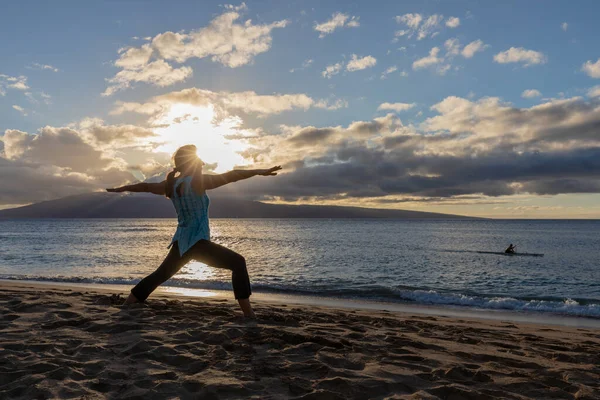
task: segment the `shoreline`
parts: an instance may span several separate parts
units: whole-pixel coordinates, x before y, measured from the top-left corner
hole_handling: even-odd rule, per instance
[[[355,310],[387,311],[402,314],[409,314],[426,315],[479,320],[504,321],[542,325],[549,325],[580,328],[600,329],[600,318],[567,315],[537,312],[497,309],[483,309],[464,306],[450,306],[403,303],[396,303],[358,299],[343,299],[328,297],[293,295],[273,293],[255,292],[251,298],[252,302],[263,302],[269,304],[284,304],[291,305],[325,307],[338,309]],[[96,290],[112,294],[119,293],[126,297],[132,286],[128,285],[89,283],[80,283],[45,281],[12,280],[0,279],[0,287],[7,286],[21,287],[25,285],[32,287],[62,287],[77,290]],[[232,291],[189,288],[170,286],[161,286],[152,294],[152,298],[159,295],[172,297],[181,300],[192,298],[210,298],[222,300],[233,300]]]
[[[499,320],[464,318],[384,310],[343,308],[331,305],[300,304],[260,298],[252,302],[260,319],[253,321],[244,320],[230,292],[226,298],[217,293],[199,297],[159,291],[143,304],[122,307],[124,290],[21,282],[0,282],[0,397],[17,399],[86,398],[162,399],[166,398],[335,399],[496,399],[597,399],[600,392],[600,330]]]

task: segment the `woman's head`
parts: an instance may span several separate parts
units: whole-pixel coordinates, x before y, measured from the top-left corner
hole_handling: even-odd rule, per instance
[[[182,175],[190,175],[201,169],[204,164],[197,155],[197,149],[195,145],[186,145],[181,147],[174,153],[173,157],[174,169],[166,175],[166,196],[170,198],[173,196],[173,186],[175,182],[175,176],[178,172]]]
[[[195,145],[186,145],[179,148],[173,155],[174,169],[182,174],[187,174],[192,173],[198,168],[204,165],[197,155],[197,149]]]

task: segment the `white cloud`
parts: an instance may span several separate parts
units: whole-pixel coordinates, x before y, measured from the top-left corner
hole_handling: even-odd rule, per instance
[[[333,76],[342,71],[343,65],[342,63],[335,63],[337,64],[328,65],[324,71],[322,71],[322,76],[329,79]]]
[[[390,103],[386,102],[381,104],[378,108],[378,110],[389,110],[399,112],[405,111],[413,108],[416,104],[414,103]]]
[[[403,23],[406,25],[411,29],[416,30],[419,26],[423,19],[422,15],[420,14],[414,14],[410,13],[400,16],[396,16],[395,19],[397,23]]]
[[[561,25],[561,29],[564,31],[567,31],[568,27],[568,23],[567,22],[563,22]]]
[[[457,38],[450,38],[443,43],[447,53],[441,57],[439,47],[435,47],[431,49],[429,55],[413,62],[412,66],[413,70],[417,70],[434,66],[437,66],[436,71],[439,75],[445,75],[452,67],[452,62],[455,57],[460,54],[465,58],[471,58],[476,52],[481,51],[487,47],[481,40],[477,40],[470,43],[461,50],[461,44]],[[458,66],[454,68],[457,70],[462,67]]]
[[[459,40],[455,38],[452,38],[445,41],[444,45],[447,51],[447,56],[454,56],[459,54],[460,52],[460,45]]]
[[[413,70],[423,69],[442,62],[444,60],[438,56],[440,49],[437,47],[433,47],[430,51],[429,55],[413,62],[412,66]]]
[[[536,51],[527,49],[520,47],[518,48],[513,47],[503,52],[498,53],[494,57],[494,61],[501,64],[510,63],[523,63],[525,67],[539,64],[543,64],[547,62],[547,57],[543,53]]]
[[[439,75],[444,75],[450,70],[451,66],[450,64],[444,64],[446,65],[439,66],[436,71]]]
[[[396,37],[404,36],[411,37],[416,34],[417,36],[417,40],[421,40],[428,37],[432,37],[436,34],[435,30],[443,19],[442,15],[435,14],[425,18],[420,14],[407,13],[401,16],[396,16],[395,19],[397,23],[406,25],[407,29],[397,31],[395,34]]]
[[[360,58],[355,54],[352,54],[351,59],[346,66],[346,70],[351,72],[361,70],[375,66],[377,62],[376,58],[372,56],[367,56]]]
[[[535,89],[526,89],[528,90],[524,90],[521,95],[522,98],[532,98],[539,97],[542,95],[541,92]]]
[[[157,86],[162,87],[168,86],[185,80],[192,75],[193,72],[191,67],[174,68],[169,64],[163,60],[158,60],[145,65],[142,69],[136,70],[125,69],[121,71],[114,77],[107,81],[113,85],[108,87],[102,95],[109,96],[115,93],[116,91],[125,89],[130,87],[132,82],[142,82],[151,83]]]
[[[473,57],[475,53],[485,50],[485,49],[490,46],[484,44],[483,41],[482,41],[478,39],[466,45],[463,49],[461,53],[465,58],[471,58]]]
[[[460,19],[457,17],[449,17],[446,22],[446,26],[450,28],[457,28],[460,24]]]
[[[49,70],[55,72],[59,72],[59,69],[53,66],[48,64],[32,63],[31,65],[26,68],[32,69],[43,70]]]
[[[589,89],[588,93],[586,94],[590,97],[600,97],[600,85],[598,85]]]
[[[142,68],[147,65],[152,55],[153,51],[150,44],[144,44],[141,48],[136,48],[122,49],[120,58],[115,62],[115,66],[120,67],[124,69],[138,69]]]
[[[386,79],[388,75],[397,71],[398,70],[397,66],[392,66],[388,68],[381,74],[380,79]]]
[[[6,89],[27,90],[30,88],[27,84],[27,77],[22,75],[17,77],[7,75],[3,74],[0,74],[0,95],[4,96],[6,92]]]
[[[314,29],[321,34],[319,34],[319,38],[322,38],[329,34],[333,33],[336,29],[344,27],[359,27],[360,25],[358,17],[352,16],[338,12],[333,14],[330,20],[328,20],[320,24],[315,24]]]
[[[301,67],[299,68],[294,68],[290,69],[289,73],[293,73],[296,71],[304,70],[312,65],[314,61],[313,59],[308,59],[303,62]]]
[[[44,92],[40,92],[39,94],[40,96],[43,100],[45,104],[51,104],[51,95],[49,95]]]
[[[189,59],[210,57],[212,61],[234,68],[251,63],[256,55],[269,51],[272,41],[271,33],[274,29],[286,27],[288,20],[281,20],[268,24],[254,25],[251,20],[238,22],[247,6],[225,7],[226,11],[212,20],[208,26],[195,31],[175,33],[167,32],[156,35],[151,42],[138,47],[120,50],[118,59],[113,65],[122,69],[114,77],[106,80],[111,84],[103,94],[107,96],[117,91],[130,87],[132,82],[145,82],[160,86],[167,86],[184,80],[193,74],[191,68],[183,66],[178,68],[173,67],[169,62],[183,63]]]
[[[29,102],[33,104],[37,104],[38,102],[38,101],[35,97],[31,92],[25,92],[24,94],[26,98],[27,98]]]
[[[600,58],[594,63],[591,62],[593,61],[588,61],[582,65],[582,71],[586,73],[589,76],[593,78],[600,78]]]
[[[28,115],[26,110],[22,107],[17,105],[13,105],[12,108],[19,112],[24,116],[26,116]]]
[[[305,94],[283,94],[261,95],[253,91],[237,92],[216,92],[194,88],[190,88],[154,97],[145,103],[121,102],[116,102],[116,107],[110,113],[114,115],[130,112],[151,115],[165,113],[174,104],[187,104],[199,106],[214,105],[216,113],[228,115],[240,112],[255,114],[262,116],[277,114],[295,109],[306,110],[313,107],[332,110],[348,106],[344,100],[329,101],[322,99],[314,99]]]

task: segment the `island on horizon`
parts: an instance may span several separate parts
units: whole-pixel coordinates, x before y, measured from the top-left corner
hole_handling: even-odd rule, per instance
[[[117,194],[97,192],[64,197],[55,200],[45,201],[15,208],[0,210],[0,219],[29,218],[176,218],[176,214],[170,200],[161,196],[142,194]],[[214,196],[211,201],[210,214],[212,218],[369,218],[392,219],[460,219],[471,220],[480,218],[448,214],[414,211],[338,206],[312,205],[295,205],[273,204],[227,197],[220,197]]]

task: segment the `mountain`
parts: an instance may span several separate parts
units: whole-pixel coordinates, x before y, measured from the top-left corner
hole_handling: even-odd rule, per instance
[[[0,219],[19,218],[176,218],[175,210],[169,199],[161,196],[146,194],[91,193],[72,196],[11,209],[0,210]],[[353,207],[310,205],[289,205],[271,204],[225,197],[211,197],[210,214],[211,218],[384,218],[407,219],[472,219],[468,217],[446,214],[399,210],[377,209]]]

